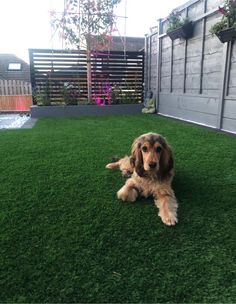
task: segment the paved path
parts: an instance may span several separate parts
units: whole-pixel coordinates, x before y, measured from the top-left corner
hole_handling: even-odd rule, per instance
[[[18,114],[0,114],[0,129],[17,129],[21,128],[23,129],[28,128],[32,128],[36,122],[37,120],[30,117],[30,116]]]

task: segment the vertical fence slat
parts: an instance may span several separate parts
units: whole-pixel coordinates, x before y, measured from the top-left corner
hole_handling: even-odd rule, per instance
[[[162,49],[162,38],[158,37],[162,34],[162,19],[158,19],[158,25],[157,42],[157,62],[156,81],[157,79],[156,88],[156,110],[158,113],[159,109],[159,94],[161,90],[161,67]]]
[[[5,79],[4,82],[4,95],[8,95],[9,94],[8,91],[8,83]]]
[[[18,80],[0,80],[0,96],[21,95],[31,95],[31,85],[30,83]]]
[[[13,95],[13,88],[15,84],[15,81],[14,80],[10,80],[8,84],[8,93],[9,91],[8,95]]]
[[[229,42],[224,44],[223,47],[223,59],[222,70],[221,87],[219,99],[218,111],[217,122],[217,126],[220,130],[222,127],[222,119],[224,107],[225,96],[227,92],[228,83],[229,79],[229,72],[231,58],[230,55],[232,51],[232,43],[231,41]]]
[[[186,93],[186,72],[187,62],[187,58],[188,52],[187,54],[188,46],[188,41],[186,38],[185,42],[184,51],[184,62],[183,77],[183,93]],[[185,17],[188,18],[188,6],[185,11]]]
[[[230,74],[232,61],[231,60],[232,58],[233,46],[235,42],[233,41],[228,42],[230,43],[229,47],[228,58],[227,64],[228,64],[226,77],[225,90],[225,94],[224,98],[225,97],[229,95],[229,84]]]
[[[145,35],[145,45],[144,50],[145,50],[144,67],[144,94],[145,98],[148,90],[147,82],[148,84],[148,56],[145,55],[148,53],[148,35]]]
[[[173,57],[174,47],[174,43],[172,39],[171,41],[171,51],[170,66],[170,93],[172,93],[173,89]]]
[[[152,48],[152,36],[150,36],[149,39],[149,68],[148,73],[149,71],[148,75],[149,73],[148,82],[148,91],[150,91],[151,87],[151,71],[152,73],[151,64]]]
[[[200,81],[199,94],[202,94],[203,80],[203,68],[204,60],[205,44],[206,28],[206,17],[204,17],[202,21],[202,46],[201,53],[200,70]],[[206,13],[207,9],[207,0],[204,0],[204,14]]]

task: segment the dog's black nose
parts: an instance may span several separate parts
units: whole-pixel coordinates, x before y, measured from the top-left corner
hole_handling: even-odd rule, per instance
[[[150,168],[152,169],[156,168],[157,163],[155,162],[150,162],[149,165]]]

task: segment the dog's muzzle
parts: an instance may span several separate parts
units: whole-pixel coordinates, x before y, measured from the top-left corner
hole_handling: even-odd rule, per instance
[[[154,169],[156,169],[157,165],[157,163],[155,162],[150,162],[149,164],[149,168],[153,170]]]

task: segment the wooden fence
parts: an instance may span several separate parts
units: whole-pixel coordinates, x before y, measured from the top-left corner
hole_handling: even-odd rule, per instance
[[[30,61],[31,79],[34,95],[34,104],[79,104],[88,103],[87,98],[87,60],[85,51],[48,50],[40,49],[29,49]],[[91,81],[92,95],[92,102],[119,103],[135,103],[143,101],[143,64],[144,52],[118,52],[112,51],[110,52],[92,52],[91,57],[91,63],[92,77]]]
[[[0,80],[0,111],[29,111],[32,104],[31,85],[30,83],[18,80]]]
[[[218,11],[218,6],[222,5],[222,0],[191,0],[184,5],[176,9],[183,17],[187,17],[194,23],[194,29],[193,38],[186,40],[179,39],[172,41],[166,34],[167,19],[160,19],[158,25],[158,31],[150,34],[146,38],[146,62],[145,77],[146,91],[152,90],[156,96],[158,113],[169,116],[202,124],[236,133],[236,83],[235,79],[236,71],[236,43],[231,42],[222,44],[217,37],[210,35],[209,28],[223,17]]]
[[[18,80],[0,80],[0,95],[31,95],[31,85],[30,83]]]

